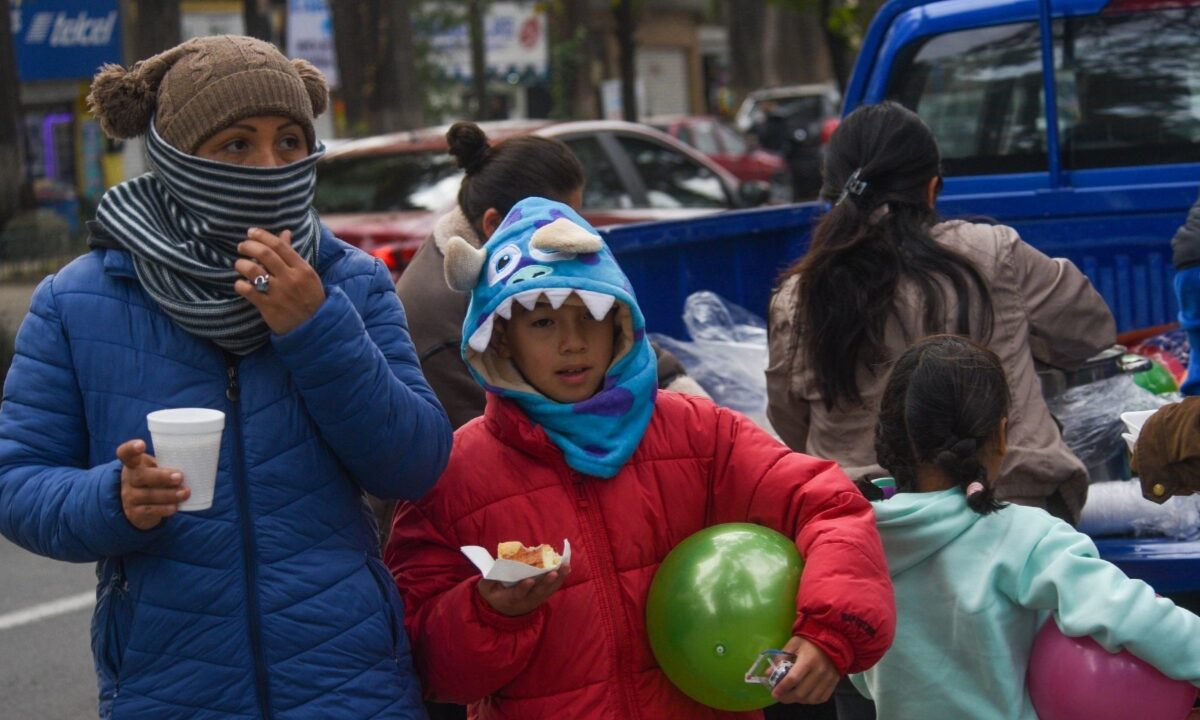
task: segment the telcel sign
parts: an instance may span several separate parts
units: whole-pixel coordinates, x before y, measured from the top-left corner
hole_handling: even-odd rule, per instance
[[[122,58],[118,0],[15,0],[12,11],[12,27],[17,55],[19,76],[22,81],[86,78],[92,77],[102,64],[110,62],[120,63]]]

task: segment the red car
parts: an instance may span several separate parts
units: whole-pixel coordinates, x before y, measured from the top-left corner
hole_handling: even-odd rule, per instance
[[[788,169],[785,161],[777,155],[750,146],[745,137],[724,120],[710,116],[662,116],[649,118],[646,123],[663,131],[711,158],[742,181],[756,181],[770,184],[773,190],[783,189],[783,195],[787,197]]]
[[[558,122],[541,120],[480,123],[492,143],[521,134],[536,134],[560,139],[574,151],[586,171],[582,214],[595,226],[683,218],[761,204],[766,200],[766,189],[758,182],[743,183],[712,160],[667,135],[643,125],[614,121]],[[437,218],[454,206],[463,174],[448,154],[444,136],[448,125],[396,133],[340,143],[317,164],[318,176],[315,204],[323,222],[339,237],[384,260],[397,278],[432,230]]]

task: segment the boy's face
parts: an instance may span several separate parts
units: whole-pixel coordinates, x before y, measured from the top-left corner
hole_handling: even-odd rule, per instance
[[[600,389],[613,358],[615,326],[613,310],[601,320],[595,320],[584,305],[567,303],[555,310],[546,301],[539,301],[532,311],[513,302],[511,319],[497,330],[494,341],[497,354],[512,361],[530,384],[548,398],[561,403],[574,403],[590,398]]]

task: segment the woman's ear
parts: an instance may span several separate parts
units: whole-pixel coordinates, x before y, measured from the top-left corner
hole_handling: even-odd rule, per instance
[[[491,237],[503,221],[504,217],[496,208],[488,208],[484,213],[481,219],[481,225],[484,235],[483,242]]]
[[[1008,420],[1005,416],[1001,420],[997,430],[995,441],[996,451],[999,457],[1003,457],[1007,452],[1007,424]]]
[[[932,209],[936,207],[937,198],[942,189],[943,181],[940,175],[935,175],[929,182],[927,188],[927,195],[929,207]]]

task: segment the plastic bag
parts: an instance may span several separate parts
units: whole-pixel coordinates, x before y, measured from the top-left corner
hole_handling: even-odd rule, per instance
[[[1200,495],[1172,497],[1161,505],[1144,499],[1140,482],[1132,480],[1095,483],[1089,486],[1088,495],[1078,526],[1079,530],[1095,537],[1114,535],[1162,535],[1179,540],[1191,540],[1200,538]]]
[[[1169,395],[1155,395],[1139,387],[1129,375],[1118,375],[1113,377],[1071,388],[1049,400],[1048,405],[1050,410],[1063,426],[1063,438],[1069,448],[1095,476],[1095,469],[1125,462],[1127,447],[1121,436],[1125,429],[1120,418],[1122,412],[1155,409],[1178,399]],[[1127,479],[1128,471],[1119,479]]]
[[[683,320],[692,341],[685,341],[658,334],[651,334],[650,339],[676,356],[690,375],[709,393],[717,404],[734,409],[749,417],[761,427],[774,434],[766,417],[767,398],[765,372],[768,359],[766,323],[763,319],[709,291],[699,291],[689,295],[685,302]]]

